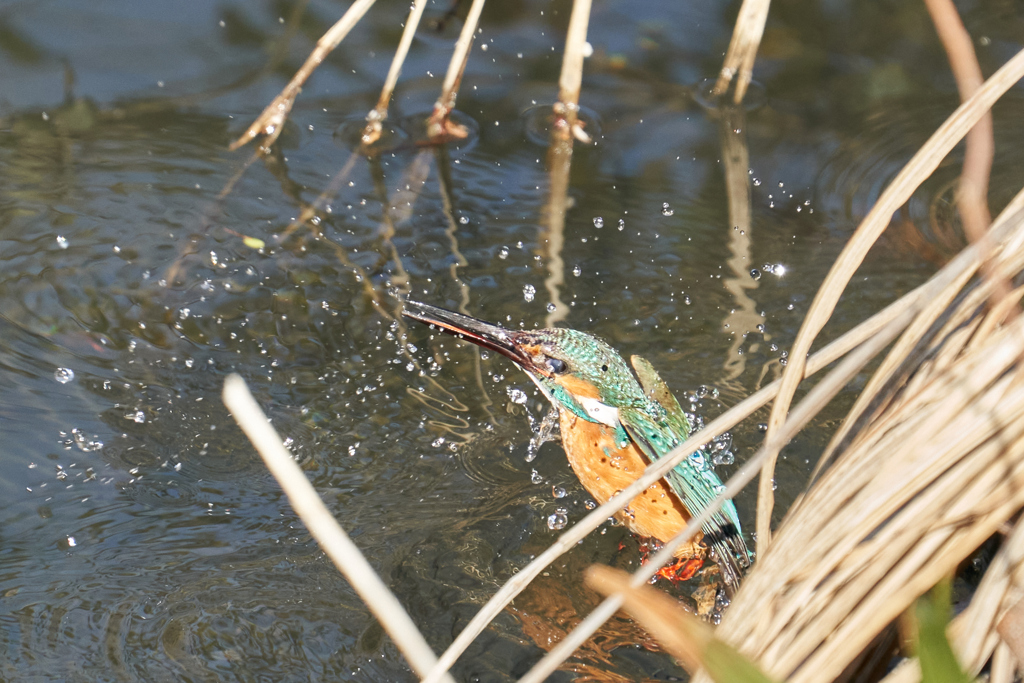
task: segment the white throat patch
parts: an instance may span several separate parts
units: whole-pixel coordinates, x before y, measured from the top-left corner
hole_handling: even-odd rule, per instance
[[[619,409],[607,405],[597,399],[580,397],[576,399],[587,413],[596,421],[600,423],[614,428],[619,426]]]
[[[619,409],[609,406],[594,398],[576,397],[577,401],[587,414],[595,421],[610,427],[615,428],[619,426]],[[540,390],[543,395],[554,405],[558,408],[558,403],[556,400],[533,373],[527,372],[527,374]]]

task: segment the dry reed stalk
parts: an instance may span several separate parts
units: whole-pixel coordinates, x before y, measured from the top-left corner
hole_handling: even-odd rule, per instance
[[[965,231],[972,241],[980,240],[991,221],[987,201],[989,177],[994,153],[994,140],[992,116],[988,111],[967,134],[965,141],[965,155],[959,189],[958,204]],[[961,99],[965,101],[981,87],[984,79],[973,46],[972,39],[964,26],[952,0],[925,0],[926,6],[946,51]]]
[[[878,397],[884,384],[893,381],[893,375],[925,334],[967,282],[977,271],[985,254],[989,249],[988,244],[966,248],[941,271],[945,278],[945,284],[932,292],[929,303],[896,344],[868,382],[844,421],[824,451],[811,477],[812,482],[828,462],[838,447],[845,442],[850,432],[856,425],[866,411],[877,408]],[[1024,189],[1004,209],[993,224],[989,238],[994,249],[1002,249],[1012,254],[1018,253],[1018,245],[1012,241],[1016,221],[1024,210]]]
[[[583,130],[578,120],[579,100],[581,90],[583,66],[587,33],[591,8],[591,0],[574,0],[568,28],[559,81],[559,99],[553,108],[555,119],[552,134],[554,140],[570,141],[572,137],[589,144],[592,140]]]
[[[416,0],[407,19],[400,42],[387,74],[384,85],[376,107],[366,116],[367,124],[362,133],[361,142],[364,146],[372,144],[379,139],[382,129],[382,122],[387,118],[389,104],[403,64],[426,5],[426,0]]]
[[[435,104],[427,125],[427,136],[432,139],[442,139],[446,137],[464,138],[469,133],[461,126],[453,125],[449,118],[450,114],[454,109],[459,88],[485,0],[474,0],[471,6],[452,55],[442,86],[442,92]]]
[[[743,0],[732,37],[720,74],[712,92],[716,97],[724,94],[733,78],[737,76],[733,103],[740,104],[752,79],[752,71],[757,52],[764,30],[769,10],[770,0]]]
[[[265,463],[286,494],[292,506],[317,542],[367,605],[403,654],[414,672],[421,677],[437,663],[435,655],[400,603],[330,513],[254,399],[241,376],[233,374],[226,378],[223,393],[224,402],[239,425],[259,452]],[[446,683],[454,683],[450,676],[445,675],[442,679]]]
[[[948,118],[911,159],[886,189],[860,225],[832,267],[811,305],[791,350],[790,359],[782,378],[782,386],[771,413],[767,438],[782,425],[798,385],[803,379],[806,359],[812,343],[829,319],[841,295],[866,254],[890,221],[893,213],[908,200],[912,193],[935,169],[941,161],[1003,94],[1024,76],[1024,49],[1002,66],[968,101],[964,103]],[[759,485],[757,520],[757,554],[763,557],[771,542],[771,514],[774,503],[772,483],[777,452],[767,458]]]
[[[1019,364],[1024,347],[1024,323],[990,324],[986,320],[1003,312],[982,307],[993,285],[986,279],[946,309],[944,318],[931,325],[935,307],[925,307],[916,326],[925,348],[914,355],[909,344],[901,342],[905,366],[881,387],[890,395],[852,435],[841,455],[786,517],[775,542],[747,578],[724,620],[719,635],[759,661],[769,675],[800,682],[835,678],[881,630],[1024,505],[1024,391],[1019,380]],[[1004,273],[1021,271],[1024,252],[1004,248],[999,265]],[[1014,213],[1009,229],[1001,232],[1017,248],[1024,230],[1019,213]],[[950,281],[947,291],[962,283],[962,273]],[[972,245],[976,263],[983,252],[979,245]]]
[[[326,57],[344,38],[375,2],[375,0],[356,0],[345,13],[318,41],[314,49],[304,63],[281,92],[241,136],[230,145],[230,150],[235,150],[262,134],[266,137],[262,146],[269,147],[277,139],[304,83]]]

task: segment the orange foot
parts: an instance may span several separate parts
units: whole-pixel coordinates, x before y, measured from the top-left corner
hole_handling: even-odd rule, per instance
[[[652,583],[660,578],[675,583],[689,580],[694,577],[704,564],[704,558],[677,558],[675,562],[660,568],[652,579]],[[646,563],[650,555],[660,549],[660,544],[652,539],[644,539],[641,543],[640,549],[641,557],[641,563]]]
[[[656,573],[655,578],[662,578],[674,583],[688,580],[694,577],[703,566],[704,562],[702,558],[678,558],[674,563],[664,566]]]

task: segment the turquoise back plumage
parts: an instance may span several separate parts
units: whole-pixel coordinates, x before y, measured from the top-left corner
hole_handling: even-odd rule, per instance
[[[559,360],[567,365],[561,374],[568,373],[598,389],[601,403],[617,411],[621,437],[631,439],[650,461],[660,459],[689,437],[692,429],[684,411],[663,380],[647,361],[635,355],[631,359],[638,381],[618,353],[604,342],[588,334],[570,329],[558,328],[513,333],[518,343],[536,351],[538,363]],[[702,528],[706,540],[715,551],[726,584],[731,591],[738,583],[742,569],[750,564],[750,554],[743,539],[736,507],[727,500]],[[706,453],[698,451],[667,474],[666,480],[692,515],[700,514],[725,488],[712,466]],[[603,420],[552,378],[534,377],[550,398],[583,419],[594,422]]]

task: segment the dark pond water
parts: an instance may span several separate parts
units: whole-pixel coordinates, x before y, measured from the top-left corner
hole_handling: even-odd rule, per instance
[[[274,680],[412,680],[396,650],[309,536],[218,399],[227,372],[243,374],[329,505],[440,652],[497,587],[556,537],[547,519],[563,507],[570,523],[584,516],[588,500],[554,443],[526,462],[531,425],[508,391],[527,389],[531,416],[544,412],[526,379],[504,360],[394,322],[398,292],[515,326],[545,323],[556,276],[566,324],[601,335],[626,353],[641,353],[709,418],[776,376],[808,305],[836,253],[889,178],[957,104],[955,88],[923,7],[914,3],[775,2],[745,121],[702,106],[699,84],[718,71],[738,3],[612,0],[595,4],[583,93],[597,145],[576,147],[559,271],[543,216],[549,177],[531,106],[553,102],[569,3],[496,2],[486,8],[457,106],[475,133],[460,146],[403,148],[354,163],[314,230],[286,228],[350,159],[339,131],[373,107],[408,3],[377,6],[305,87],[274,155],[242,172],[251,151],[226,148],[273,97],[346,4],[330,2],[54,1],[0,3],[0,639],[0,678],[47,681]],[[579,575],[593,561],[635,567],[637,545],[620,527],[608,526],[562,559],[482,636],[454,670],[460,680],[506,681],[525,670],[596,602]],[[946,252],[928,217],[945,218],[960,159],[955,153],[898,218],[901,228],[871,253],[825,336],[835,336],[928,276]],[[667,656],[651,651],[631,623],[618,618],[574,659],[570,667],[597,680],[672,680],[685,675]],[[434,103],[460,23],[457,19],[416,39],[391,112],[395,118],[422,115]],[[988,74],[1019,48],[1024,21],[1017,4],[993,1],[962,6]],[[1022,183],[1022,91],[1016,88],[996,112],[998,154],[990,199],[996,211]],[[803,484],[813,458],[857,390],[856,384],[784,454],[778,477],[780,514]],[[750,224],[741,230],[729,217],[722,144],[740,141],[749,147]],[[758,444],[761,414],[734,430],[731,450],[741,463]],[[746,528],[753,527],[753,491],[737,499]],[[441,1],[427,10],[434,21],[449,8]]]

